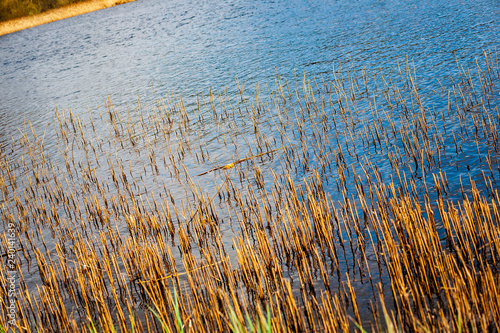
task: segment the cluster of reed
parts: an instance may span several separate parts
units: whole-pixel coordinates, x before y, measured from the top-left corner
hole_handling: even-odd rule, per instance
[[[145,103],[139,99],[135,110],[116,108],[108,99],[105,109],[78,113],[57,109],[53,125],[39,128],[29,123],[0,152],[1,231],[10,223],[16,227],[16,326],[9,325],[7,287],[8,268],[2,259],[0,267],[0,326],[5,330],[48,332],[210,332],[307,331],[342,332],[355,330],[392,331],[500,331],[500,265],[500,199],[495,183],[499,176],[499,71],[496,53],[486,53],[471,71],[458,66],[457,75],[444,87],[440,81],[437,90],[419,88],[417,76],[406,62],[396,78],[344,66],[333,71],[331,78],[308,81],[306,76],[291,83],[277,76],[273,86],[257,90],[248,98],[239,82],[234,92],[199,94],[187,105],[181,97],[171,95]],[[1,253],[8,253],[7,239],[3,231]]]

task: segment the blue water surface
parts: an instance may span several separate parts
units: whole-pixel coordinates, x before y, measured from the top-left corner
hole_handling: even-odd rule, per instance
[[[107,95],[117,105],[133,103],[141,95],[150,93],[152,89],[159,95],[168,93],[181,94],[188,102],[198,92],[229,90],[236,90],[235,77],[249,91],[260,85],[271,83],[276,74],[291,79],[306,72],[312,77],[327,76],[343,62],[373,72],[381,71],[386,75],[397,75],[397,63],[412,62],[423,86],[442,80],[456,71],[455,57],[469,65],[486,50],[491,52],[498,44],[500,33],[500,2],[493,0],[468,1],[450,0],[428,1],[224,1],[185,1],[139,0],[134,2],[39,26],[0,37],[0,143],[6,143],[25,119],[41,124],[52,120],[56,106],[83,112],[104,105]]]

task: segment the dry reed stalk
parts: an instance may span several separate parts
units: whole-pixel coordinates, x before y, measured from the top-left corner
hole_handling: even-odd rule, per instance
[[[139,97],[137,107],[124,113],[108,99],[98,115],[56,109],[53,133],[55,148],[46,145],[52,126],[41,130],[28,123],[21,129],[19,139],[0,151],[1,230],[13,229],[17,242],[13,254],[6,236],[1,236],[1,258],[14,258],[19,279],[17,303],[18,328],[42,332],[131,331],[141,332],[174,331],[251,331],[251,324],[277,332],[300,331],[344,332],[371,325],[374,330],[449,331],[499,331],[498,265],[500,261],[499,196],[495,183],[500,174],[498,163],[498,65],[496,54],[488,53],[473,71],[459,67],[459,77],[449,84],[439,82],[441,93],[419,89],[417,76],[407,60],[397,77],[372,76],[365,70],[353,70],[348,62],[335,70],[329,82],[296,78],[295,92],[284,79],[277,76],[273,85],[248,96],[238,81],[236,94],[211,92],[188,105],[180,96],[170,95],[147,104]],[[8,267],[0,263],[1,293],[6,296]],[[448,99],[438,107],[426,104],[431,92]],[[7,327],[6,298],[0,300],[0,326]],[[231,155],[234,162],[201,173]],[[209,171],[235,169],[205,177]],[[283,149],[281,156],[270,154]],[[108,127],[94,126],[99,121]],[[245,150],[248,157],[238,157]]]

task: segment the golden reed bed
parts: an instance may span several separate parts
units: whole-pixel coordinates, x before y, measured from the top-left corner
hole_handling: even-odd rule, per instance
[[[28,16],[3,22],[0,22],[0,36],[52,22],[91,12],[107,8],[124,3],[135,1],[136,0],[91,0],[89,1],[77,3],[54,9],[41,13],[32,16]]]
[[[362,70],[334,69],[332,80],[298,78],[292,83],[277,77],[273,85],[248,97],[239,83],[235,92],[200,94],[187,106],[179,95],[137,103],[136,107],[116,107],[109,100],[103,109],[79,113],[57,109],[53,122],[37,130],[28,122],[17,137],[0,148],[0,220],[2,224],[0,274],[0,327],[33,332],[346,332],[350,331],[467,332],[498,332],[500,328],[500,201],[497,182],[500,178],[500,154],[499,69],[496,53],[488,53],[469,71],[460,66],[453,78],[435,91],[424,91],[407,63],[393,79]]]

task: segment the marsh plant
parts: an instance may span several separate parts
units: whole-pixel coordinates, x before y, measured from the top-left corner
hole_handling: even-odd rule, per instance
[[[1,298],[0,325],[19,331],[46,332],[283,332],[409,331],[416,332],[499,331],[500,321],[500,198],[496,181],[500,179],[499,152],[499,72],[496,52],[487,52],[467,69],[457,62],[456,75],[447,82],[421,84],[409,61],[399,65],[395,78],[344,64],[333,69],[329,77],[308,78],[306,74],[289,81],[277,76],[273,84],[247,93],[237,80],[234,91],[199,93],[188,102],[176,94],[138,101],[135,107],[115,105],[108,99],[104,108],[77,113],[57,108],[53,122],[41,127],[27,121],[17,137],[0,149],[1,226],[16,225],[17,317],[15,328],[7,325],[6,297]],[[7,268],[3,259],[0,264],[1,295],[5,295]],[[6,236],[1,236],[2,253],[7,253]]]

